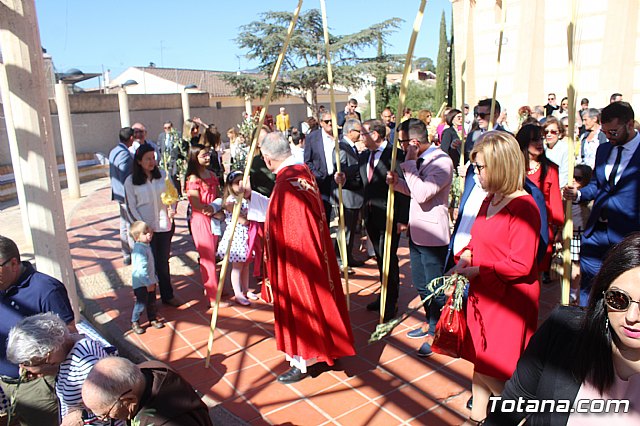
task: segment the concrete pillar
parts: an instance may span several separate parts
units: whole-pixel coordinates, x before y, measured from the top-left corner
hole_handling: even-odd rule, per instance
[[[306,95],[306,99],[308,103],[306,109],[307,113],[307,117],[309,117],[314,116],[315,118],[316,113],[311,106],[313,103],[313,98],[311,90],[307,90]]]
[[[120,110],[121,127],[130,127],[131,124],[130,119],[128,99],[128,95],[125,87],[118,88],[119,112]]]
[[[247,95],[245,97],[245,111],[250,117],[252,114],[252,104],[251,97]]]
[[[190,107],[189,99],[189,95],[185,89],[181,93],[181,100],[183,117],[183,121],[184,123],[187,119],[191,118]]]
[[[5,69],[3,76],[7,80],[1,86],[4,105],[8,105],[12,115],[10,134],[15,131],[15,137],[10,142],[14,170],[20,168],[36,263],[38,270],[63,281],[78,319],[78,302],[75,277],[72,266],[64,219],[64,214],[59,181],[48,101],[46,93],[44,66],[34,0],[3,0],[0,4],[0,40]]]
[[[56,104],[57,106],[63,152],[68,190],[70,198],[77,199],[81,197],[80,185],[74,138],[68,98],[67,85],[61,82],[55,85]]]
[[[376,90],[375,85],[371,85],[369,89],[370,97],[370,118],[372,119],[376,119],[376,111],[377,107],[376,102]]]
[[[29,222],[29,217],[27,211],[27,202],[22,177],[21,168],[17,166],[20,160],[17,149],[10,148],[18,146],[17,139],[13,123],[13,119],[8,97],[9,89],[4,64],[0,63],[0,93],[3,106],[5,125],[7,129],[11,159],[13,167],[13,172],[21,215],[21,220],[23,228],[23,233],[25,238],[25,242],[29,247],[33,247],[33,244]]]

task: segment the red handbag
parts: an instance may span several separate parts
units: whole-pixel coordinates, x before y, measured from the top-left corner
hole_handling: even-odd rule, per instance
[[[467,327],[465,313],[461,305],[459,310],[454,307],[454,293],[449,296],[436,326],[434,340],[431,347],[434,352],[456,358],[462,357]]]

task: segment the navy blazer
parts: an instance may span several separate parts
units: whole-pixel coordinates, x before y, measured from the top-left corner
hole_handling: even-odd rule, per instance
[[[541,223],[540,232],[540,239],[536,258],[539,264],[546,254],[546,249],[549,243],[548,227],[546,206],[543,193],[527,178],[525,177],[524,190],[532,196],[539,210]],[[458,212],[458,219],[462,216],[466,202],[475,184],[473,177],[475,173],[473,167],[469,166],[467,172],[464,183],[464,188],[461,197]],[[444,264],[444,271],[445,273],[454,266],[453,258],[456,253],[453,253],[453,242],[459,226],[460,221],[456,220],[450,241],[446,260]]]
[[[133,157],[125,144],[121,142],[116,147],[112,149],[109,155],[110,173],[110,177],[112,193],[112,200],[118,201],[120,203],[125,203],[125,192],[124,183],[127,177],[132,174],[133,161]]]
[[[342,188],[343,202],[344,208],[351,209],[359,209],[362,207],[364,198],[362,186],[358,181],[359,169],[359,155],[344,138],[339,141],[340,153],[341,172],[345,173],[346,181]],[[338,204],[338,186],[334,180],[332,198],[333,204]]]
[[[608,238],[611,243],[617,243],[631,233],[640,230],[640,147],[634,152],[619,181],[611,188],[606,178],[604,170],[608,159],[614,146],[609,142],[599,145],[596,154],[595,169],[589,184],[580,190],[581,196],[580,201],[588,201],[595,200],[583,236],[589,238],[593,233],[594,229],[605,208],[608,221],[606,228]]]
[[[329,203],[333,186],[333,175],[328,174],[323,138],[321,129],[316,129],[306,136],[304,151],[304,161],[315,177],[319,188],[322,200]],[[332,160],[335,167],[335,156]]]

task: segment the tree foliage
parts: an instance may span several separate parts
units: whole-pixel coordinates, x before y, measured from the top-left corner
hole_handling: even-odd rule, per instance
[[[435,99],[438,110],[443,102],[447,101],[447,77],[449,65],[449,59],[447,50],[448,46],[448,39],[446,29],[445,15],[443,10],[441,18],[438,53],[436,69],[436,90]]]
[[[321,14],[318,9],[311,9],[300,15],[281,69],[277,95],[288,94],[298,96],[309,106],[317,110],[317,90],[328,84],[323,28]],[[391,18],[352,34],[344,35],[329,35],[331,59],[335,83],[349,88],[358,88],[365,84],[367,75],[375,74],[382,63],[388,62],[389,57],[383,53],[371,58],[357,56],[365,48],[385,45],[390,34],[397,29],[402,20],[398,18]],[[246,58],[259,61],[259,68],[263,73],[271,75],[285,40],[288,27],[294,15],[290,12],[270,12],[261,13],[261,19],[242,26],[236,41],[239,48],[247,50]],[[259,97],[265,94],[268,88],[268,82],[253,75],[235,75],[229,74],[223,78],[235,87],[235,94],[241,96]],[[306,94],[309,90],[312,94],[311,105],[306,98]]]
[[[410,108],[414,111],[422,109],[430,109],[434,115],[437,111],[435,100],[435,87],[431,82],[423,81],[409,81],[405,102],[405,107]],[[389,95],[388,101],[383,104],[378,98],[376,100],[378,108],[381,112],[385,107],[389,106],[398,118],[401,114],[396,111],[399,99],[400,82],[387,87]],[[362,111],[362,117],[370,117],[370,112],[369,105],[365,105]]]

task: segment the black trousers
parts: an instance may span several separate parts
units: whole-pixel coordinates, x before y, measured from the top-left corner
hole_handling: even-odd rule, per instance
[[[171,248],[171,241],[175,231],[175,224],[173,224],[170,231],[154,233],[150,244],[154,257],[154,262],[158,279],[159,288],[162,301],[168,301],[174,297],[169,266],[169,260]]]

